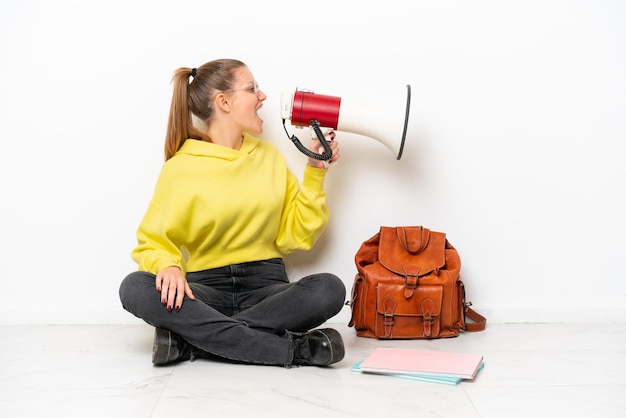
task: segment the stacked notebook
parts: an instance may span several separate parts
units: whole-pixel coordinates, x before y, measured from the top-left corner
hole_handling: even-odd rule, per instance
[[[401,378],[450,385],[458,385],[462,380],[473,380],[478,371],[484,367],[483,356],[478,354],[425,351],[378,347],[366,359],[354,365],[351,370],[358,372],[384,375]]]

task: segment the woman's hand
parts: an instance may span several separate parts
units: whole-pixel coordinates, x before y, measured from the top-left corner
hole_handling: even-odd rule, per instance
[[[327,135],[328,139],[328,143],[330,147],[332,152],[332,158],[326,161],[321,160],[317,160],[313,158],[308,159],[308,166],[324,169],[329,167],[327,166],[337,161],[340,155],[340,152],[338,142],[335,141],[335,133],[336,132],[332,131]],[[315,153],[319,153],[323,151],[323,148],[318,138],[314,137],[312,142],[308,149]]]
[[[195,296],[193,294],[189,285],[180,268],[176,266],[170,266],[160,271],[156,276],[156,289],[161,295],[161,303],[166,306],[168,311],[170,311],[175,308],[178,312],[181,308],[185,294],[190,300],[195,300]]]

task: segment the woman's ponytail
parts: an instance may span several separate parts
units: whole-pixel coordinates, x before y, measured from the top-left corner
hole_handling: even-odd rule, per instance
[[[197,68],[180,68],[174,72],[172,79],[173,91],[165,142],[165,161],[169,160],[180,148],[187,139],[210,140],[205,131],[213,115],[213,99],[217,91],[225,91],[231,88],[235,75],[235,70],[244,66],[243,62],[231,59],[222,59],[209,62]],[[192,115],[197,119],[199,127],[194,126]]]

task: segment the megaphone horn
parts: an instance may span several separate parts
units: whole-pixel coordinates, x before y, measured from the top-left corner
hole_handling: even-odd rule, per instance
[[[329,160],[333,154],[321,135],[320,126],[340,131],[355,133],[369,137],[380,142],[393,152],[397,160],[401,159],[405,142],[410,111],[411,86],[406,84],[406,94],[368,100],[345,98],[318,94],[308,91],[301,90],[294,93],[281,93],[281,114],[284,124],[288,118],[292,125],[298,127],[310,126],[314,129],[324,148],[324,153],[316,154],[303,147],[295,136],[290,137],[299,150],[311,157],[322,160]]]

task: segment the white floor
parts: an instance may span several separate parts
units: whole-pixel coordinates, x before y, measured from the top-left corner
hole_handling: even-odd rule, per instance
[[[133,417],[367,417],[459,417],[463,418],[544,417],[626,417],[626,324],[489,324],[485,332],[463,334],[457,338],[426,341],[380,341],[356,337],[353,330],[344,324],[335,324],[344,336],[347,348],[346,359],[330,368],[303,367],[291,369],[227,364],[206,360],[182,363],[172,367],[154,368],[151,363],[152,329],[146,325],[96,326],[0,326],[0,417]],[[352,372],[350,367],[379,346],[482,353],[486,364],[474,381],[450,386]]]

